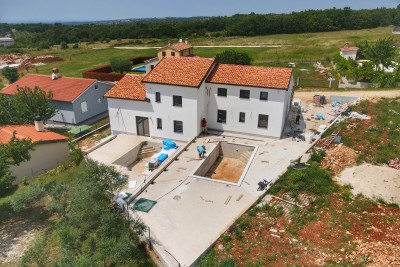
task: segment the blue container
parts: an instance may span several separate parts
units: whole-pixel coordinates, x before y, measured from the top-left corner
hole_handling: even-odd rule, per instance
[[[168,158],[168,154],[165,154],[163,153],[159,155],[157,159],[158,159],[159,164],[160,164]]]
[[[177,147],[176,143],[171,140],[167,139],[163,140],[163,148],[164,150],[168,150],[173,149]]]

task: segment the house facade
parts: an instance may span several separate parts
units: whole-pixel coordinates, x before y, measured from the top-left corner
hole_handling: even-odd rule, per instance
[[[213,130],[235,132],[280,138],[290,106],[293,90],[293,81],[291,69],[229,65],[225,64],[217,65],[214,59],[193,57],[180,58],[174,57],[165,57],[147,76],[137,75],[127,75],[105,95],[108,99],[110,122],[113,134],[125,133],[181,140],[188,140],[200,134],[201,130],[200,120],[206,118],[208,128]]]
[[[0,143],[8,143],[12,136],[14,131],[16,132],[16,138],[21,139],[30,138],[34,144],[33,150],[29,151],[31,159],[29,161],[23,162],[18,166],[11,166],[11,173],[18,178],[13,182],[16,184],[22,182],[25,177],[30,178],[42,174],[66,161],[69,157],[68,138],[59,134],[45,130],[44,127],[38,128],[33,125],[8,125],[4,126],[0,126]]]
[[[33,88],[37,86],[46,92],[53,92],[53,97],[52,102],[58,111],[50,120],[55,122],[59,122],[71,124],[78,124],[97,116],[107,112],[107,99],[102,96],[113,86],[114,83],[98,81],[94,79],[63,77],[52,77],[48,75],[28,74],[12,84],[3,89],[0,94],[13,95],[17,92],[17,87],[28,87]]]
[[[359,51],[359,47],[354,46],[350,46],[349,43],[346,43],[343,48],[340,49],[340,55],[347,60],[352,59],[352,60],[356,60],[358,49]]]
[[[182,38],[179,42],[170,44],[159,49],[158,48],[157,55],[158,59],[160,60],[164,57],[184,57],[193,55],[193,47],[188,43],[187,38],[183,43]]]

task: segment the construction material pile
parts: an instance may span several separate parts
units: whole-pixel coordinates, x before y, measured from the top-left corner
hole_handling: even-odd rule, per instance
[[[396,244],[386,241],[381,242],[379,241],[377,242],[361,243],[351,255],[350,258],[355,261],[363,259],[365,255],[368,255],[367,259],[369,260],[368,266],[372,267],[391,266],[400,266],[400,247]]]
[[[12,53],[14,54],[10,54],[0,55],[0,67],[11,66],[9,67],[14,67],[19,66],[17,67],[21,70],[27,70],[35,66],[42,65],[46,63],[53,62],[64,61],[64,59],[59,57],[57,57],[50,55],[42,55],[34,57],[30,57],[29,55],[17,53]]]
[[[356,162],[357,154],[355,150],[351,148],[344,146],[343,144],[339,144],[339,145],[330,150],[327,151],[326,155],[322,161],[321,163],[321,167],[330,169],[336,174],[337,174],[344,170],[345,168],[353,166]]]

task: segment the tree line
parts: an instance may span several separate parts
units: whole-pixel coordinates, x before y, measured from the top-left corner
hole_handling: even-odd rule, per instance
[[[70,43],[98,41],[113,39],[169,38],[209,36],[215,37],[224,36],[248,36],[298,33],[364,29],[400,24],[400,5],[396,8],[380,8],[368,10],[354,10],[350,8],[317,10],[308,10],[286,14],[239,14],[227,17],[196,18],[185,20],[148,22],[142,21],[125,24],[93,24],[67,25],[59,23],[51,24],[0,24],[0,32],[12,31],[13,36],[16,40],[17,45],[21,47],[46,47],[63,42]]]

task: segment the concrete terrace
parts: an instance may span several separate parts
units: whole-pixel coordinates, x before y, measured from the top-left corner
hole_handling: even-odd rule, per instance
[[[311,145],[307,142],[294,142],[291,138],[281,139],[272,139],[262,138],[246,139],[244,135],[227,136],[222,140],[230,142],[253,145],[258,147],[256,154],[240,186],[230,185],[222,183],[195,178],[189,176],[198,165],[197,145],[205,145],[208,151],[216,144],[207,141],[216,139],[221,140],[219,136],[210,135],[205,137],[200,137],[169,166],[138,198],[145,198],[157,201],[156,205],[147,213],[130,210],[131,215],[140,218],[150,229],[153,246],[166,264],[173,266],[190,266],[195,263],[199,256],[212,245],[215,240],[265,192],[257,191],[259,181],[263,179],[276,181],[281,174],[285,172],[291,160],[299,158]],[[225,204],[229,197],[229,202]]]

